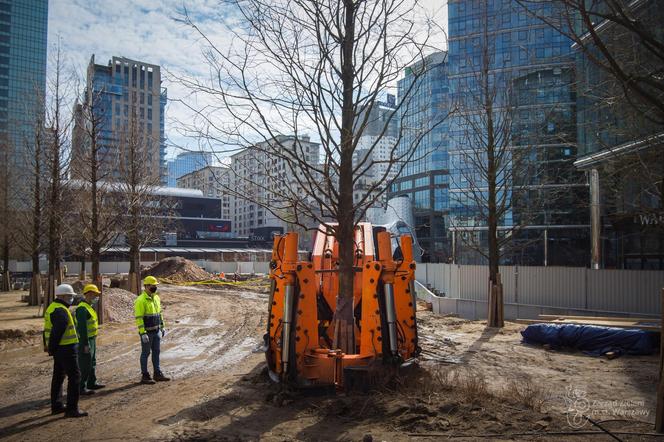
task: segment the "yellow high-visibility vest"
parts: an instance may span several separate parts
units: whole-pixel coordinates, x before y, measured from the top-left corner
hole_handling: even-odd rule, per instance
[[[97,336],[98,332],[98,317],[96,312],[93,307],[85,301],[81,301],[78,305],[77,309],[79,308],[83,308],[87,310],[90,316],[87,320],[87,337],[93,337]]]
[[[163,318],[161,310],[160,299],[157,293],[150,296],[144,290],[139,297],[135,301],[135,320],[140,334],[144,334],[148,331],[152,331],[159,330],[163,325]]]
[[[65,345],[76,344],[79,342],[74,319],[66,306],[58,302],[52,302],[45,311],[44,318],[44,331],[45,345],[47,346],[49,341],[52,328],[51,315],[56,309],[60,308],[66,311],[68,319],[67,327],[60,340],[59,345]]]

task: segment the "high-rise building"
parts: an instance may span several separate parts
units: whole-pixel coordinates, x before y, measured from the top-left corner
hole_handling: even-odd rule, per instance
[[[392,185],[388,197],[407,196],[412,200],[416,233],[423,253],[422,260],[432,262],[447,261],[448,252],[445,219],[448,207],[448,125],[445,119],[451,108],[448,96],[448,53],[438,52],[428,56],[423,60],[406,69],[404,78],[398,82],[398,98],[400,102],[397,119],[401,125],[401,137],[399,147],[400,156],[412,151],[412,156]]]
[[[47,40],[48,0],[0,0],[0,137],[6,141],[10,154],[10,160],[18,177],[21,176],[23,167],[27,160],[26,144],[34,138],[35,120],[43,121],[45,91],[46,87]]]
[[[359,139],[354,153],[353,162],[355,166],[361,164],[362,175],[357,179],[354,189],[354,202],[358,202],[371,191],[370,200],[375,200],[372,206],[383,206],[387,200],[387,193],[383,192],[385,188],[397,175],[398,167],[390,161],[393,151],[397,148],[398,120],[396,113],[396,103],[394,95],[388,94],[386,101],[376,101],[367,114],[362,113],[357,120],[366,125]]]
[[[184,152],[177,155],[176,158],[167,162],[167,187],[173,187],[177,186],[177,180],[181,177],[192,172],[203,168],[212,164],[212,154],[204,152]]]
[[[285,160],[283,156],[270,154],[274,141],[268,140],[238,152],[231,157],[231,188],[235,191],[233,224],[234,232],[240,236],[250,236],[267,228],[279,228],[284,229],[288,227],[288,219],[293,216],[293,201],[311,206],[311,201],[294,175],[303,173]],[[312,164],[318,164],[320,144],[310,141],[309,136],[303,136],[298,139],[292,136],[280,136],[278,142],[283,146],[296,146],[302,153],[302,160]]]
[[[450,251],[460,263],[483,263],[479,253],[463,246],[465,242],[455,235],[472,236],[474,242],[484,248],[487,239],[486,210],[477,200],[487,193],[479,163],[486,161],[487,126],[493,122],[495,141],[505,156],[504,170],[498,172],[498,181],[505,179],[499,198],[505,197],[508,202],[499,220],[499,229],[510,233],[510,251],[504,254],[505,262],[535,265],[583,265],[587,263],[587,244],[589,239],[587,189],[585,179],[572,167],[577,155],[574,58],[571,54],[571,41],[535,16],[546,17],[555,21],[563,15],[554,2],[533,2],[534,14],[528,13],[518,1],[450,0],[449,5],[449,76],[450,100],[460,109],[450,120],[449,164],[450,174],[449,222],[456,248]],[[487,118],[485,96],[491,96],[492,121]],[[482,88],[485,77],[488,91]]]
[[[145,146],[145,164],[141,165],[146,173],[166,184],[165,145],[165,109],[167,101],[167,90],[161,86],[160,66],[121,57],[114,57],[105,65],[96,64],[93,54],[88,67],[84,106],[94,106],[94,117],[98,122],[98,137],[99,153],[103,174],[110,179],[120,179],[122,172],[122,140],[130,136]],[[82,144],[72,146],[73,163],[81,163],[76,157],[86,150],[85,138]],[[83,118],[79,118],[78,124],[90,124]],[[73,129],[80,134],[80,126]]]
[[[231,175],[229,167],[211,166],[206,166],[183,175],[177,179],[177,187],[181,188],[196,189],[200,190],[205,197],[221,199],[221,218],[227,220],[232,219],[232,206],[233,196],[229,191],[231,184]]]

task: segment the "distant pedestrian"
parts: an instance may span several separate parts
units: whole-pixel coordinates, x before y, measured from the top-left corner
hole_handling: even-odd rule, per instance
[[[140,358],[140,363],[142,375],[141,383],[148,384],[153,384],[157,381],[168,381],[171,379],[166,377],[161,370],[159,361],[160,353],[160,339],[165,336],[165,330],[159,295],[157,293],[158,280],[152,276],[146,276],[143,282],[144,288],[141,294],[135,301],[135,317],[141,342],[142,350]],[[148,370],[148,359],[150,353],[154,372],[154,381]]]
[[[96,338],[98,334],[98,320],[97,313],[92,306],[94,298],[98,298],[100,292],[98,288],[95,284],[87,284],[83,290],[85,299],[78,304],[76,311],[77,330],[79,338],[79,350],[78,359],[81,372],[80,393],[84,395],[94,394],[94,390],[100,389],[106,386],[97,382],[96,373]]]
[[[74,320],[69,309],[75,295],[72,286],[67,284],[61,284],[55,288],[55,299],[47,308],[44,314],[44,346],[49,355],[54,357],[54,365],[51,386],[51,410],[53,415],[64,412],[66,417],[79,417],[85,416],[89,414],[78,409],[80,381],[80,371],[77,358],[79,340],[77,334]],[[62,406],[62,388],[65,376],[68,378],[67,391],[67,407]]]

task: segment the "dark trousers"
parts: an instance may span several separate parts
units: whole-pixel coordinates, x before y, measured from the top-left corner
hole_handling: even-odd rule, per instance
[[[140,360],[141,370],[142,374],[149,374],[148,369],[148,358],[151,354],[152,363],[155,374],[161,372],[159,363],[160,349],[160,339],[159,330],[155,331],[151,331],[147,332],[149,343],[144,343],[141,341],[142,350]]]
[[[95,385],[97,380],[95,371],[96,367],[96,336],[88,338],[89,353],[84,353],[83,350],[82,343],[79,347],[78,359],[81,373],[80,389],[91,388]]]
[[[51,404],[52,410],[63,407],[62,398],[62,389],[65,377],[66,376],[68,380],[67,387],[67,404],[66,408],[69,410],[77,410],[78,408],[80,381],[80,373],[77,356],[77,344],[72,345],[59,346],[54,354],[54,366],[51,387]]]

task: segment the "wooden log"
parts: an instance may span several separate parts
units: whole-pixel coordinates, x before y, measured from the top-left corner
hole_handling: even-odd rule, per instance
[[[560,319],[583,320],[604,320],[622,322],[659,322],[662,320],[660,318],[656,317],[647,318],[643,317],[623,317],[601,316],[594,316],[572,315],[555,315],[541,314],[537,317],[544,319]]]
[[[98,311],[98,321],[100,325],[104,323],[105,319],[104,305],[105,303],[104,290],[102,282],[102,277],[100,274],[95,282],[95,283],[100,291],[98,305],[97,307]]]
[[[659,433],[664,433],[664,341],[661,331],[660,333],[660,353],[659,376],[659,381],[657,391],[657,402],[656,411],[655,430]],[[660,304],[661,312],[660,312],[663,325],[664,323],[664,287],[662,290]]]
[[[487,326],[494,327],[495,315],[495,284],[490,283],[488,295],[487,312]]]
[[[497,285],[497,308],[498,312],[497,319],[497,327],[504,327],[504,304],[503,287],[502,283]]]

